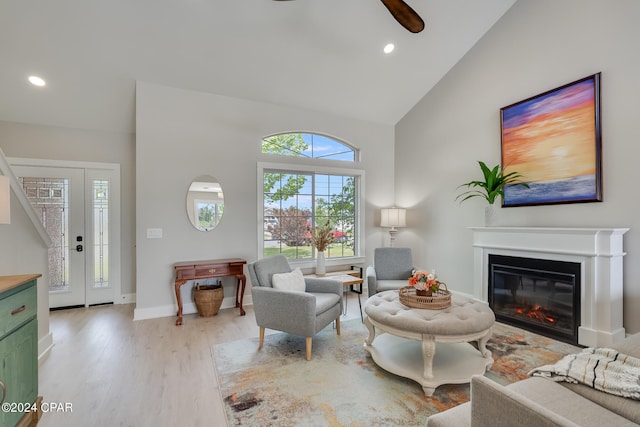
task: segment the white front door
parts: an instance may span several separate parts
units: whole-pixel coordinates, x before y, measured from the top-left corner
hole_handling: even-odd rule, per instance
[[[30,201],[48,233],[53,243],[49,251],[49,298],[50,308],[85,306],[114,302],[114,280],[119,285],[118,275],[112,274],[114,265],[112,253],[119,254],[118,239],[111,238],[116,232],[110,219],[119,214],[119,203],[113,201],[112,190],[119,180],[114,178],[114,170],[97,168],[42,166],[30,166],[28,159],[11,159],[12,167]]]

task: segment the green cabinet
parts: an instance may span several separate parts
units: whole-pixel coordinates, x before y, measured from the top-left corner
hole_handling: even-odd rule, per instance
[[[0,427],[14,427],[24,415],[24,407],[35,402],[38,396],[38,357],[37,293],[36,279],[40,275],[26,275],[24,276],[8,276],[0,277],[0,391],[5,404],[0,411]],[[7,277],[14,278],[14,282],[6,282]]]

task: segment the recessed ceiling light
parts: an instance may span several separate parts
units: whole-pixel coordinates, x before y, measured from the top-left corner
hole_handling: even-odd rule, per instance
[[[388,43],[384,48],[383,50],[385,54],[387,54],[391,53],[394,49],[395,47],[393,43]]]
[[[33,75],[32,75],[28,77],[29,82],[34,85],[37,86],[41,87],[46,85],[46,82],[41,78],[37,76]]]

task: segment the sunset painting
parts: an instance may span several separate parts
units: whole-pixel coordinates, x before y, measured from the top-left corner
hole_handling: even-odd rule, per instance
[[[513,206],[601,201],[601,155],[599,85],[601,77],[599,73],[501,109],[502,137],[502,164],[506,173],[516,171],[522,175],[522,181],[528,183],[529,187],[511,185],[505,188],[503,206]]]

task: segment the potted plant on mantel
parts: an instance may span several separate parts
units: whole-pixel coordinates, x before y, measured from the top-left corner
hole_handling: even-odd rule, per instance
[[[518,172],[514,171],[504,175],[504,168],[497,165],[491,169],[482,161],[478,161],[483,175],[484,180],[478,181],[472,181],[462,184],[457,188],[466,187],[468,190],[460,194],[455,198],[461,203],[473,197],[482,197],[489,203],[485,210],[485,225],[492,226],[495,216],[495,203],[498,197],[504,198],[504,190],[507,185],[521,185],[529,189],[528,183],[519,181],[523,176]]]

